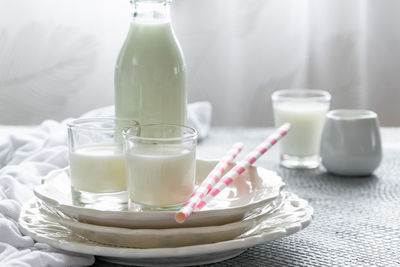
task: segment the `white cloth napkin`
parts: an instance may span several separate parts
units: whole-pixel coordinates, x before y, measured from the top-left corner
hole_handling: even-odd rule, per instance
[[[64,167],[68,165],[65,124],[52,121],[46,121],[37,127],[6,127],[1,130],[0,139],[0,160],[1,164],[0,177],[0,266],[76,266],[91,265],[94,261],[94,257],[89,255],[76,255],[56,250],[43,243],[35,243],[32,238],[22,235],[17,226],[21,205],[33,196],[32,188],[40,183],[41,177],[45,175],[51,170]]]
[[[67,134],[65,122],[45,121],[41,125],[33,127],[0,126],[0,266],[40,266],[59,267],[68,266],[85,266],[93,264],[95,258],[90,255],[80,255],[54,249],[43,243],[36,243],[32,238],[22,235],[18,228],[17,223],[22,204],[33,197],[33,188],[40,183],[41,178],[54,169],[67,167],[68,163]],[[198,129],[200,137],[204,138],[209,130],[211,118],[211,105],[207,102],[201,102],[188,105],[188,114],[191,125]],[[114,107],[108,107],[89,112],[83,116],[104,116],[111,115]]]

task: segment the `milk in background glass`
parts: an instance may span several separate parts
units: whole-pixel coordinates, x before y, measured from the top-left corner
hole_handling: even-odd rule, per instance
[[[130,198],[133,202],[144,205],[162,207],[173,206],[185,202],[191,195],[194,189],[195,169],[195,151],[185,146],[169,145],[159,145],[161,146],[140,147],[126,154],[126,158],[128,169],[127,180],[130,194]]]
[[[277,127],[286,122],[290,122],[292,127],[290,133],[284,138],[280,142],[281,164],[286,167],[293,168],[314,168],[319,166],[320,160],[319,154],[322,131],[324,124],[326,114],[329,108],[330,97],[329,93],[321,90],[301,89],[288,89],[274,92],[272,97],[273,101],[274,120]]]
[[[284,102],[282,103],[278,103],[274,105],[274,118],[277,125],[281,125],[286,122],[290,122],[292,126],[292,130],[285,138],[280,141],[281,148],[281,153],[300,157],[317,155],[319,153],[321,134],[325,120],[325,116],[328,110],[328,106],[323,103],[314,102],[306,103],[298,103]]]

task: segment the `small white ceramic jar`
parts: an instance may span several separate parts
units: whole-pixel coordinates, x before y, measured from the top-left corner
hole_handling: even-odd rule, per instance
[[[381,140],[380,135],[378,118],[375,112],[367,110],[361,110],[349,109],[347,110],[333,110],[327,113],[326,120],[322,136],[321,145],[321,151],[322,163],[328,171],[339,175],[350,176],[363,176],[370,175],[380,164],[382,157]]]

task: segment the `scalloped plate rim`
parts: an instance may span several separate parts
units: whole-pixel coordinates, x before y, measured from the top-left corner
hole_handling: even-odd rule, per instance
[[[59,238],[58,240],[48,237],[44,237],[37,233],[33,232],[26,228],[25,224],[22,220],[22,216],[19,217],[18,224],[19,228],[23,234],[28,235],[40,242],[46,243],[56,248],[72,252],[76,252],[89,255],[93,255],[127,260],[128,259],[148,259],[172,257],[177,257],[200,256],[209,253],[214,253],[230,251],[241,249],[246,249],[263,243],[268,242],[291,235],[305,228],[311,223],[313,216],[313,208],[304,200],[298,197],[294,194],[290,194],[307,203],[305,209],[306,215],[303,220],[300,220],[284,228],[278,227],[270,232],[263,230],[259,233],[245,237],[214,243],[181,247],[173,248],[150,248],[146,249],[118,247],[109,246],[91,241],[82,238],[86,243],[83,244],[76,241],[64,241]]]

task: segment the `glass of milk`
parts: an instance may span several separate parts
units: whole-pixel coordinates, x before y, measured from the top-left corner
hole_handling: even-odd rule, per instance
[[[131,127],[139,124],[135,121],[112,118],[86,118],[73,120],[67,123],[68,131],[71,188],[73,201],[75,205],[94,205],[97,207],[120,209],[120,204],[126,207],[127,201],[127,195],[126,178],[125,161],[123,151],[122,129],[126,127]]]
[[[148,124],[135,126],[124,130],[123,134],[125,142],[125,155],[127,171],[127,183],[130,201],[130,209],[160,209],[171,209],[175,208],[189,199],[193,192],[195,181],[196,151],[197,137],[197,133],[195,129],[181,125],[157,124]]]
[[[272,98],[275,123],[277,127],[286,122],[290,122],[292,126],[290,133],[284,138],[280,142],[281,165],[290,168],[304,168],[308,169],[318,167],[320,163],[320,142],[326,114],[329,109],[331,96],[328,92],[322,90],[306,89],[286,89],[276,91],[272,94]]]

